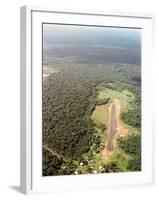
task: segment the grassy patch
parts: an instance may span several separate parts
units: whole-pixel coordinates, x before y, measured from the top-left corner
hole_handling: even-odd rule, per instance
[[[108,126],[108,117],[109,109],[108,111],[109,107],[110,104],[108,104],[104,105],[96,106],[94,111],[92,115],[92,119],[98,123],[104,124],[104,125]]]
[[[113,100],[117,99],[120,101],[121,107],[121,112],[126,112],[128,109],[129,108],[133,106],[133,102],[135,98],[133,94],[127,90],[118,91],[118,90],[107,88],[107,85],[103,86],[104,85],[100,85],[96,87],[97,91],[97,100],[101,100],[110,98],[109,103],[108,103],[104,105],[98,105],[96,106],[94,111],[92,114],[92,118],[93,120],[106,125],[107,126],[108,126],[109,114],[109,107]],[[111,85],[112,87],[112,82]]]
[[[97,98],[101,100],[103,99],[110,98],[110,104],[114,99],[118,99],[120,101],[121,105],[121,107],[122,111],[127,109],[128,105],[131,104],[131,103],[134,99],[135,98],[133,94],[129,91],[125,89],[125,90],[120,91],[112,89],[103,86],[99,86],[97,87],[98,93],[98,94]]]

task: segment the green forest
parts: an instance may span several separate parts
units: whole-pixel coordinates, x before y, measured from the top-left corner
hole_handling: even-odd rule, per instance
[[[52,66],[54,70],[59,71],[56,73],[51,73],[47,78],[43,79],[42,96],[42,131],[43,135],[42,139],[43,145],[42,155],[43,161],[42,167],[44,176],[80,174],[95,173],[125,172],[130,171],[141,171],[141,73],[139,65],[129,64],[97,64],[79,63],[63,64],[57,63]],[[111,96],[104,97],[100,99],[98,97],[100,88],[105,88],[119,93],[126,90],[133,94],[134,97],[131,101],[127,102],[127,106],[120,115],[121,120],[129,130],[129,134],[124,137],[118,137],[116,142],[117,150],[107,161],[101,159],[100,154],[104,146],[103,141],[108,128],[105,124],[98,123],[91,117],[96,107],[109,104],[112,100]],[[128,100],[130,95],[126,94]],[[101,162],[100,166],[97,165]]]

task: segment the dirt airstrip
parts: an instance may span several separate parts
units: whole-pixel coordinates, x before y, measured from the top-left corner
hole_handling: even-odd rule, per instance
[[[120,123],[120,118],[119,120],[121,106],[119,101],[120,100],[116,99],[110,104],[109,109],[109,114],[108,129],[108,133],[107,138],[105,144],[105,148],[101,151],[101,155],[103,159],[106,159],[114,152],[116,143],[116,139],[118,135],[120,136],[124,136],[128,134],[128,130],[122,127]]]

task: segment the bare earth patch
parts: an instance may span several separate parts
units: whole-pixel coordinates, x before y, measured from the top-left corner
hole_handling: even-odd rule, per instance
[[[123,137],[128,135],[128,128],[125,128],[120,125],[120,129],[119,133],[118,133],[120,137]]]
[[[107,159],[113,153],[115,149],[117,135],[122,136],[124,136],[128,134],[128,130],[124,128],[120,125],[120,119],[119,119],[121,107],[120,103],[118,99],[116,99],[110,104],[109,108],[109,112],[108,129],[108,135],[105,144],[105,148],[101,151],[101,155],[103,159]]]

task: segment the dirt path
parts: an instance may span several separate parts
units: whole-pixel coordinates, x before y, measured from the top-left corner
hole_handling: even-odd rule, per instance
[[[67,160],[62,156],[61,156],[57,153],[53,151],[48,147],[45,145],[43,145],[43,148],[48,151],[53,155],[57,156],[60,160],[61,157],[63,160]]]
[[[109,108],[109,115],[108,130],[108,134],[105,146],[106,147],[102,150],[101,155],[103,159],[105,159],[109,157],[113,152],[115,148],[116,140],[116,138],[119,133],[120,136],[120,120],[119,122],[120,108],[121,108],[120,103],[118,99],[115,99],[111,104]]]

